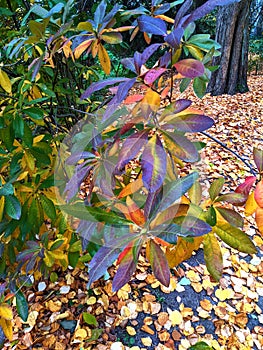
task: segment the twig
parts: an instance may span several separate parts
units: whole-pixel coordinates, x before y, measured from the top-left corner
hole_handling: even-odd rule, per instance
[[[251,164],[242,157],[235,151],[229,148],[226,144],[209,134],[205,132],[200,132],[200,133],[209,138],[215,142],[217,143],[228,151],[235,155],[238,159],[239,159],[249,168],[251,173],[253,176],[257,176],[257,174],[255,170],[254,169]]]

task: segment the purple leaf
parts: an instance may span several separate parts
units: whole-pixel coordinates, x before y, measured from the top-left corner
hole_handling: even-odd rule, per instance
[[[33,71],[32,74],[32,78],[30,79],[34,80],[36,77],[42,65],[44,56],[42,54],[41,56],[33,60],[33,62],[29,65],[28,69]]]
[[[129,91],[133,86],[136,81],[136,78],[132,78],[134,79],[129,79],[129,80],[122,83],[119,86],[116,94],[117,98],[117,103],[120,103],[126,98]]]
[[[95,243],[100,244],[101,244],[101,240],[100,239],[93,236],[96,231],[97,223],[84,220],[81,220],[76,231],[79,233],[81,240],[82,246],[82,250],[84,251],[91,240],[93,243],[96,238]]]
[[[198,172],[194,172],[190,174],[175,181],[171,182],[164,187],[164,192],[163,197],[159,205],[156,206],[156,211],[160,212],[165,210],[173,204],[183,195],[189,190],[197,179],[198,177]]]
[[[99,26],[99,24],[101,24],[103,20],[107,6],[107,3],[103,0],[102,0],[99,5],[98,5],[94,14],[94,22],[97,29]]]
[[[163,56],[159,59],[159,66],[162,67],[167,67],[169,64],[171,60],[171,54],[168,50],[167,52],[165,52]]]
[[[142,58],[141,52],[140,54],[137,50],[134,54],[134,63],[137,74],[139,75],[140,73],[141,66],[143,65]]]
[[[127,69],[133,71],[131,72],[137,73],[136,70],[134,62],[134,58],[125,58],[121,60],[121,64]]]
[[[143,32],[145,32],[149,34],[161,35],[164,36],[167,34],[167,28],[166,23],[162,20],[158,18],[154,18],[146,15],[141,15],[137,20],[139,25],[139,29]]]
[[[122,82],[129,80],[131,80],[128,78],[111,78],[101,81],[92,83],[86,91],[81,95],[80,99],[82,100],[88,98],[93,93],[106,87],[107,86]]]
[[[167,107],[165,109],[161,116],[160,120],[164,120],[162,119],[167,116],[176,114],[188,108],[192,103],[192,101],[185,99],[179,99],[171,104]]]
[[[68,201],[73,198],[76,193],[77,193],[82,182],[85,178],[89,172],[91,170],[92,166],[87,166],[87,164],[86,162],[76,166],[75,171],[75,172],[71,178],[67,183],[65,187],[64,193],[66,193],[66,197],[67,201]]]
[[[107,270],[113,263],[117,258],[120,252],[119,248],[110,247],[106,246],[108,247],[102,246],[99,250],[94,256],[90,262],[89,265],[89,277],[88,286],[86,287],[90,288],[91,284],[96,280],[97,280],[105,274]]]
[[[185,114],[187,115],[176,116],[173,118],[166,118],[166,122],[170,124],[174,124],[176,130],[184,132],[200,132],[205,130],[208,129],[214,125],[214,123],[213,119],[209,117],[204,115],[194,114]]]
[[[130,245],[126,248],[124,249],[125,255],[122,259],[120,263],[116,273],[113,279],[112,286],[112,291],[115,292],[122,288],[125,284],[129,282],[132,276],[136,269],[137,262],[139,255],[141,247],[141,245],[136,241],[135,240],[134,245]]]
[[[120,152],[118,161],[116,167],[116,174],[121,173],[125,165],[129,163],[129,161],[130,161],[135,158],[143,146],[147,143],[149,130],[145,129],[147,130],[140,131],[128,137],[124,142],[122,148]]]
[[[161,44],[155,43],[157,44],[153,44],[149,46],[142,52],[141,57],[142,55],[141,61],[142,59],[142,64],[145,64],[147,61],[153,54],[162,44]]]
[[[144,206],[144,216],[146,220],[152,217],[155,211],[157,204],[159,204],[162,198],[163,191],[161,186],[157,191],[153,192],[149,192]]]
[[[180,74],[187,78],[195,78],[203,75],[205,71],[205,68],[203,63],[197,60],[193,59],[184,59],[174,64],[175,67]]]
[[[179,27],[174,30],[168,35],[165,37],[165,41],[173,48],[176,49],[180,46],[181,40],[182,37],[184,33],[184,29],[180,27]]]
[[[95,158],[95,155],[93,153],[85,151],[81,152],[77,152],[70,155],[66,160],[66,164],[70,165],[74,165],[80,160],[86,159],[89,158]]]
[[[173,132],[165,131],[161,131],[163,132],[163,136],[166,146],[170,152],[180,159],[187,162],[194,162],[198,160],[199,159],[199,155],[195,145],[184,136],[180,134]]]
[[[6,282],[2,283],[0,285],[0,297],[3,295],[6,288]]]
[[[210,225],[209,225],[205,222],[195,217],[191,216],[187,216],[183,217],[179,217],[178,219],[175,219],[176,223],[181,224],[181,233],[179,233],[183,236],[193,236],[197,237],[198,236],[202,236],[209,233],[212,229]]]
[[[164,254],[164,253],[158,244],[157,244],[152,240],[150,240],[150,262],[153,272],[155,276],[164,286],[169,287],[170,281],[170,271],[167,260]]]
[[[150,85],[151,84],[159,78],[166,70],[165,68],[158,68],[154,69],[155,68],[151,69],[145,74],[144,81],[145,83]]]
[[[233,3],[239,2],[241,0],[208,0],[208,1],[196,9],[188,16],[182,19],[181,25],[185,28],[186,28],[188,24],[199,19],[203,17],[214,10],[216,6],[222,6],[229,5]]]
[[[158,8],[154,11],[154,15],[160,15],[166,13],[168,10],[169,12],[169,10],[171,6],[169,3],[164,3],[166,4],[163,4]]]
[[[149,192],[154,192],[160,188],[163,183],[166,173],[166,153],[164,149],[160,140],[156,134],[151,139],[146,145],[142,155],[141,165],[142,167],[142,177],[144,185]]]
[[[263,150],[259,149],[254,147],[253,150],[253,158],[259,172],[261,173],[263,170]]]
[[[188,11],[191,7],[193,2],[193,0],[185,0],[185,1],[181,7],[179,9],[176,14],[174,22],[174,28],[178,27],[178,25],[182,18]]]
[[[220,195],[215,201],[216,202],[226,201],[227,202],[236,205],[243,205],[247,198],[247,195],[243,193],[239,193],[233,192],[232,193],[228,193]]]
[[[102,23],[103,23],[101,27],[99,28],[100,30],[100,32],[105,28],[117,13],[122,7],[122,5],[115,4],[111,11],[104,17]]]

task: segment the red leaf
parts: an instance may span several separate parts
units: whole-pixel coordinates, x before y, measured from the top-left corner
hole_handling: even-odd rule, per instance
[[[256,177],[254,176],[250,176],[245,179],[244,183],[241,184],[236,188],[235,192],[238,193],[242,193],[248,196],[250,191],[254,184],[256,180]]]
[[[263,180],[261,180],[257,185],[254,193],[254,197],[256,201],[259,206],[259,207],[263,208]]]
[[[150,262],[153,272],[155,276],[164,286],[168,287],[170,283],[170,271],[167,260],[164,254],[164,253],[158,244],[157,244],[152,240],[150,240]]]
[[[195,78],[203,75],[205,71],[205,68],[202,62],[199,61],[194,59],[184,59],[174,64],[175,67],[179,73],[185,77],[190,78]]]
[[[256,148],[254,148],[253,151],[253,155],[254,161],[257,167],[259,172],[262,172],[263,170],[263,150]]]

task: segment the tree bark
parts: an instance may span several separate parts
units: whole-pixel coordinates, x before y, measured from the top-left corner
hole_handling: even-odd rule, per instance
[[[249,34],[250,5],[252,0],[242,0],[238,3],[235,3],[227,6],[221,7],[218,12],[217,19],[216,37],[215,40],[221,44],[221,56],[214,58],[213,63],[215,65],[219,65],[219,69],[213,73],[208,86],[208,91],[213,95],[229,94],[232,95],[238,93],[238,92],[243,93],[249,90],[247,83],[248,56]]]

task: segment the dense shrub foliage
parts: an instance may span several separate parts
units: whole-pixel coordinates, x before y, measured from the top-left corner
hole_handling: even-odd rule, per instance
[[[90,284],[107,273],[107,268],[117,260],[118,268],[113,281],[113,291],[121,288],[132,277],[142,246],[157,279],[168,287],[170,279],[170,269],[191,256],[192,252],[203,244],[206,265],[214,279],[219,280],[223,266],[218,238],[237,250],[251,254],[256,252],[254,244],[242,230],[243,220],[233,206],[246,204],[247,215],[255,214],[259,229],[263,232],[263,183],[260,179],[263,169],[263,152],[255,148],[254,157],[260,177],[250,176],[232,193],[221,193],[225,181],[222,177],[210,184],[209,198],[203,198],[197,171],[187,174],[182,171],[184,164],[198,162],[200,149],[204,146],[190,140],[189,135],[203,131],[213,126],[213,120],[191,107],[191,101],[184,99],[174,101],[172,97],[173,89],[178,88],[183,91],[192,83],[196,96],[203,97],[212,71],[218,67],[210,67],[212,57],[219,54],[220,46],[206,34],[196,34],[194,22],[206,15],[218,5],[227,5],[235,0],[221,1],[210,0],[189,14],[192,1],[180,0],[169,3],[153,0],[150,9],[142,7],[128,11],[120,5],[110,5],[103,1],[99,3],[91,18],[77,17],[74,11],[74,1],[70,0],[48,9],[37,4],[32,6],[25,16],[20,18],[18,8],[19,30],[9,30],[1,55],[0,78],[1,113],[0,126],[0,234],[0,277],[7,282],[0,284],[0,324],[7,338],[12,339],[12,313],[9,302],[15,297],[17,310],[23,320],[27,319],[27,302],[20,288],[53,271],[51,278],[55,281],[57,272],[66,270],[68,266],[85,268],[88,263]],[[146,48],[141,52],[130,52],[128,57],[123,57],[129,50],[129,37],[133,40],[146,40]],[[171,18],[166,14],[173,6],[176,18]],[[85,193],[80,196],[80,188],[86,182]],[[12,12],[1,15],[13,16]]]

